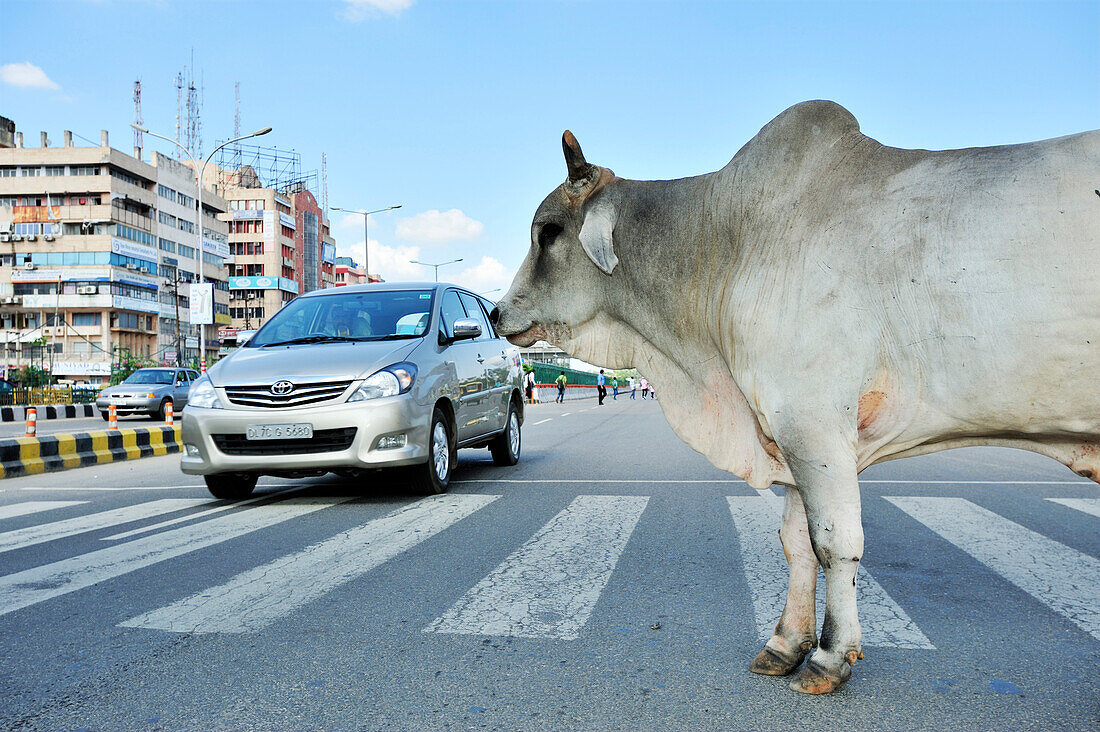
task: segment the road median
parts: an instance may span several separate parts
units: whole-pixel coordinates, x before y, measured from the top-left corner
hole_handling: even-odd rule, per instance
[[[178,453],[181,447],[180,425],[170,426],[93,431],[5,439],[0,440],[0,478],[6,478],[60,471],[86,466]]]

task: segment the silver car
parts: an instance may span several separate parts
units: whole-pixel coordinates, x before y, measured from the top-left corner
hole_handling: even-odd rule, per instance
[[[165,420],[168,403],[172,404],[174,410],[182,409],[186,405],[191,386],[199,377],[199,373],[191,369],[171,368],[143,368],[135,371],[120,384],[103,389],[97,397],[96,406],[104,420],[109,419],[109,407],[114,405],[118,416],[144,414],[156,419]]]
[[[245,345],[218,362],[194,385],[182,421],[182,471],[203,476],[212,495],[237,500],[250,495],[260,474],[299,477],[332,472],[358,477],[375,468],[401,468],[417,492],[440,493],[447,489],[459,448],[488,447],[497,465],[514,465],[520,456],[523,409],[519,350],[495,334],[487,316],[494,304],[463,288],[441,283],[383,284],[326,289],[299,296],[276,313]]]

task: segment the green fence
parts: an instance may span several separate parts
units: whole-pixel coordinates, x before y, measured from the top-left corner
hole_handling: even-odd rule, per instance
[[[44,387],[26,388],[18,387],[13,390],[0,392],[0,406],[31,406],[77,404],[90,403],[95,401],[100,391],[96,388],[55,386],[53,387]]]
[[[534,362],[533,364],[536,382],[540,384],[553,384],[560,374],[564,371],[569,385],[595,385],[597,374],[577,370],[543,363]]]

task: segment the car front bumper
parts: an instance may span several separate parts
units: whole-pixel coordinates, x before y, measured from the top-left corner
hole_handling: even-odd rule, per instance
[[[416,403],[407,395],[358,402],[287,409],[248,408],[208,409],[189,406],[183,411],[181,433],[183,445],[181,468],[185,474],[202,475],[231,472],[248,472],[266,474],[377,468],[422,463],[428,458],[428,435],[432,409]],[[312,424],[315,437],[322,431],[355,429],[354,437],[346,448],[320,452],[300,452],[305,449],[314,449],[317,445],[306,440],[288,441],[244,440],[247,426],[307,423]],[[405,446],[392,448],[379,448],[379,438],[405,434]],[[236,444],[232,447],[218,446],[216,436],[229,436]],[[226,449],[236,452],[242,447],[251,454],[230,454]]]
[[[109,406],[113,404],[116,408],[116,414],[121,415],[140,413],[153,413],[159,410],[161,398],[157,397],[150,399],[146,397],[131,397],[127,398],[111,397],[101,397],[96,400],[95,404],[98,410],[105,413],[109,410]]]

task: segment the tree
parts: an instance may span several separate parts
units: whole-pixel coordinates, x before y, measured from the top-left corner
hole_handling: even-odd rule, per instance
[[[111,376],[110,385],[116,385],[120,383],[130,376],[133,372],[141,368],[156,366],[156,362],[148,356],[144,356],[132,354],[128,349],[121,347],[117,347],[118,353],[118,357],[115,368]]]

